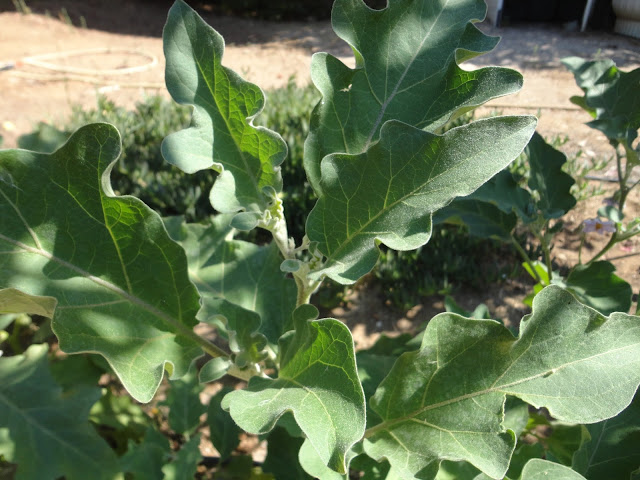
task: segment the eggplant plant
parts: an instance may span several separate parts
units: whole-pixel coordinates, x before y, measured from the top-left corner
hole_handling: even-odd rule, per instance
[[[633,398],[640,381],[640,318],[621,311],[603,315],[560,286],[550,284],[534,297],[532,312],[521,320],[517,337],[499,321],[439,313],[417,337],[382,338],[370,349],[356,352],[350,330],[339,319],[321,318],[310,300],[324,280],[352,285],[375,267],[381,243],[394,250],[414,250],[429,241],[435,214],[454,200],[477,191],[522,153],[535,131],[534,116],[498,116],[444,131],[446,123],[494,98],[515,92],[523,85],[520,73],[504,68],[462,69],[461,64],[494,48],[498,39],[484,35],[474,24],[486,16],[483,0],[390,0],[383,10],[372,10],[360,0],[335,0],[331,21],[336,34],[351,46],[356,61],[353,69],[326,52],[312,56],[311,77],[322,96],[312,114],[304,161],[308,182],[319,199],[307,217],[305,239],[298,245],[288,235],[281,197],[281,165],[288,153],[280,134],[252,123],[266,102],[262,90],[223,65],[224,39],[181,0],[174,2],[163,33],[167,88],[176,102],[193,107],[191,126],[166,137],[161,147],[165,159],[188,174],[209,168],[219,173],[209,196],[216,214],[209,223],[189,224],[179,217],[162,218],[137,198],[113,193],[109,178],[121,150],[119,132],[108,123],[80,127],[62,147],[50,154],[19,150],[0,151],[0,312],[46,316],[66,359],[48,365],[48,343],[35,343],[22,352],[0,358],[0,458],[21,479],[193,478],[199,461],[200,417],[206,413],[210,436],[223,461],[232,461],[240,430],[266,438],[269,452],[261,470],[278,478],[346,479],[352,473],[368,479],[501,478],[604,478],[614,468],[627,478],[640,464],[637,449],[625,448],[624,438],[637,436],[638,414]],[[163,404],[169,406],[168,426],[183,439],[178,451],[159,430],[143,418],[129,440],[106,442],[89,423],[110,410],[133,411],[135,403],[108,398],[95,385],[102,371],[112,372],[135,401],[151,402],[166,375],[170,380]],[[237,388],[224,388],[205,405],[200,402],[201,384],[235,378]],[[272,242],[259,245],[235,238],[239,232],[257,228],[270,232]],[[597,461],[616,448],[622,453],[604,470]]]

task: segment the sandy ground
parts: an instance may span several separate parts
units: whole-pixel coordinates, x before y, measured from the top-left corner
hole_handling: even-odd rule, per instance
[[[0,73],[0,133],[4,138],[4,147],[14,147],[18,136],[28,132],[37,121],[60,123],[69,115],[72,105],[95,106],[97,94],[105,94],[120,104],[131,106],[146,95],[166,94],[163,83],[164,63],[160,33],[167,13],[164,4],[123,2],[118,8],[103,7],[107,2],[92,2],[99,7],[82,12],[89,28],[75,27],[52,16],[0,11],[0,62],[16,62],[17,68]],[[560,60],[567,56],[613,58],[620,68],[627,70],[640,66],[640,41],[617,35],[599,32],[582,33],[565,31],[560,26],[526,25],[497,29],[484,22],[480,28],[489,34],[503,36],[494,52],[473,60],[474,66],[497,65],[513,67],[521,71],[525,79],[524,88],[518,94],[498,99],[479,110],[480,116],[496,110],[505,113],[531,113],[539,115],[539,130],[544,136],[565,135],[570,140],[563,148],[567,154],[583,149],[585,159],[612,155],[604,136],[584,125],[589,116],[570,103],[569,97],[580,93],[571,74],[562,67]],[[265,89],[283,86],[292,75],[301,85],[309,82],[310,54],[319,51],[329,51],[349,64],[353,63],[351,52],[347,45],[334,35],[328,22],[275,23],[224,17],[214,17],[203,12],[208,22],[228,39],[223,63]],[[373,332],[409,329],[427,319],[443,305],[438,299],[431,305],[419,305],[407,312],[397,312],[386,308],[374,293],[374,302],[365,302],[357,295],[334,315],[341,316],[354,326],[363,318],[369,318],[363,335],[373,341]],[[487,302],[497,316],[518,316],[524,311],[519,302],[525,291],[519,286],[501,285],[482,295],[469,295],[459,300],[469,308],[479,301]],[[66,57],[47,60],[58,65],[94,70],[89,80],[78,81],[74,75],[28,65],[24,57],[46,54],[66,54],[75,50],[110,48],[111,53]],[[585,218],[593,217],[603,198],[596,198],[582,205],[568,216],[568,233],[556,247],[558,260],[572,264],[576,259],[576,236],[569,233]],[[630,256],[615,261],[621,276],[633,284],[635,293],[640,289],[639,256]],[[636,241],[622,250],[611,251],[611,258],[638,253],[640,246]],[[105,75],[103,70],[137,66],[140,71],[124,75]],[[640,204],[637,192],[630,199],[630,214],[640,215]],[[102,30],[90,28],[98,23]],[[605,240],[596,238],[594,246]]]

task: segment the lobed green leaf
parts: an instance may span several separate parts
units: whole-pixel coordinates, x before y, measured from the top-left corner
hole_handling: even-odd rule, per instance
[[[170,239],[158,215],[134,197],[116,197],[111,189],[109,175],[120,151],[120,138],[113,126],[95,123],[78,130],[63,147],[52,154],[41,154],[18,150],[0,151],[0,286],[18,289],[29,295],[54,297],[58,302],[52,324],[62,350],[68,353],[89,352],[102,354],[135,399],[148,402],[158,387],[166,365],[174,379],[184,375],[193,359],[201,355],[202,351],[192,330],[200,307],[198,294],[188,277],[186,257],[182,248]]]
[[[573,73],[578,85],[584,92],[584,97],[572,97],[571,101],[588,111],[594,119],[588,125],[603,132],[608,138],[617,142],[626,141],[627,145],[631,146],[637,137],[640,126],[640,68],[627,72],[620,71],[611,60],[588,61],[578,57],[569,57],[562,60],[563,64]]]
[[[245,229],[252,229],[270,205],[273,196],[271,192],[279,192],[283,186],[279,166],[287,155],[287,145],[278,134],[263,127],[254,127],[251,120],[263,110],[264,94],[260,88],[244,80],[234,72],[221,64],[224,48],[224,39],[182,0],[177,0],[171,8],[163,34],[166,68],[165,77],[168,90],[176,102],[194,107],[191,127],[166,137],[162,145],[162,154],[167,161],[188,173],[211,168],[221,173],[212,188],[210,197],[213,208],[224,213],[246,212],[242,217]]]
[[[321,162],[325,156],[336,153],[361,154],[379,139],[382,126],[389,120],[395,119],[420,129],[434,131],[451,119],[493,98],[515,92],[521,88],[522,78],[519,73],[509,69],[489,67],[471,71],[463,71],[457,64],[493,49],[499,39],[485,36],[471,23],[485,18],[486,6],[482,0],[450,0],[444,3],[421,0],[390,0],[386,9],[372,10],[361,0],[336,0],[332,12],[332,24],[336,34],[350,45],[355,55],[356,66],[353,70],[332,56],[322,52],[313,56],[311,68],[312,80],[323,96],[313,113],[309,135],[305,144],[304,165],[311,184],[318,195],[323,191]]]
[[[295,282],[280,271],[281,256],[276,245],[258,246],[252,243],[238,240],[230,240],[234,230],[228,226],[230,216],[220,215],[213,219],[211,225],[185,224],[179,216],[164,220],[171,237],[186,250],[189,267],[189,275],[201,294],[203,306],[197,317],[202,321],[211,322],[216,315],[225,315],[221,308],[224,304],[221,299],[248,311],[242,321],[253,325],[250,329],[246,324],[242,328],[251,332],[257,330],[275,345],[282,334],[292,328],[291,315],[295,307],[296,295]],[[251,312],[255,312],[258,320],[248,321],[253,317]],[[241,328],[239,324],[230,328]]]
[[[334,319],[310,320],[317,316],[317,310],[309,305],[303,305],[294,312],[295,331],[284,336],[280,341],[280,369],[277,379],[252,377],[246,390],[233,391],[225,397],[222,404],[239,426],[250,433],[264,433],[271,430],[282,415],[290,411],[324,465],[342,474],[346,473],[346,455],[350,448],[362,438],[365,426],[365,408],[363,390],[356,370],[353,340],[347,326]]]
[[[381,423],[369,429],[365,436],[364,450],[375,459],[385,458],[407,478],[431,479],[435,476],[439,459],[465,460],[493,478],[502,478],[507,471],[515,443],[514,433],[503,426],[505,395],[514,395],[538,408],[546,407],[554,418],[573,423],[593,423],[615,416],[629,404],[640,382],[640,318],[616,312],[608,318],[577,302],[571,294],[555,285],[544,289],[533,301],[533,314],[523,317],[519,338],[515,339],[505,327],[495,321],[468,319],[452,314],[439,314],[427,325],[420,351],[402,354],[371,400],[371,406],[382,419]]]
[[[571,194],[570,189],[575,183],[574,179],[561,169],[567,160],[566,155],[545,142],[543,138],[535,132],[525,151],[530,169],[530,177],[528,183],[530,189],[538,192],[540,198],[535,204],[545,219],[559,218],[573,208],[577,202],[575,197]]]
[[[376,246],[379,241],[396,250],[411,250],[425,244],[430,238],[432,213],[446,205],[456,197],[470,194],[507,165],[523,150],[535,129],[535,117],[500,117],[478,121],[449,131],[442,136],[422,131],[396,121],[388,121],[382,129],[380,140],[366,152],[359,155],[334,154],[324,159],[322,166],[322,194],[307,220],[307,235],[325,257],[323,265],[310,274],[313,279],[325,275],[340,283],[353,283],[372,269],[380,255]]]

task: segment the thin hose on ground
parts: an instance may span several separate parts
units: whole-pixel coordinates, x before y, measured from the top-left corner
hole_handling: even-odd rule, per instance
[[[144,51],[120,47],[103,47],[99,48],[66,51],[29,56],[15,62],[0,63],[0,71],[9,71],[13,76],[44,81],[75,81],[121,88],[164,88],[162,83],[142,82],[116,82],[103,78],[109,76],[128,75],[149,70],[159,64],[156,56]],[[50,60],[98,54],[124,54],[141,56],[147,59],[147,63],[130,67],[111,69],[97,69],[60,65],[50,62]],[[19,68],[26,65],[56,73],[21,71]]]

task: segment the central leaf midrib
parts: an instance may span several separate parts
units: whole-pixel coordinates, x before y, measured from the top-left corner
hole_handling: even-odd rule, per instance
[[[231,127],[228,122],[228,118],[222,113],[223,111],[220,107],[218,100],[215,94],[215,87],[211,84],[204,71],[198,58],[194,54],[194,58],[201,76],[204,80],[207,86],[216,107],[226,127],[229,137],[233,139],[233,143],[244,167],[244,172],[249,179],[255,191],[256,199],[259,200],[261,205],[263,204],[261,192],[258,186],[257,180],[253,175],[245,158],[244,153],[232,132]],[[214,61],[214,72],[224,68],[221,64],[219,65]],[[258,155],[257,159],[259,163],[262,163]],[[227,83],[230,87],[230,83],[227,77]],[[206,99],[203,99],[207,104]]]
[[[12,239],[0,233],[0,239],[12,244],[28,253],[39,255],[64,267],[77,273],[81,276],[101,287],[111,291],[143,309],[174,327],[181,334],[191,339],[190,331],[182,323],[150,304],[138,297],[129,293],[120,287],[101,278],[95,276],[79,267],[59,258],[43,249],[38,249],[24,244],[18,240]]]
[[[456,165],[450,169],[444,171],[435,177],[431,177],[426,181],[410,192],[388,206],[382,209],[368,220],[352,234],[348,235],[340,245],[327,256],[327,262],[321,268],[325,269],[327,264],[333,261],[334,258],[343,250],[370,225],[381,216],[392,209],[400,203],[413,196],[419,191],[427,186],[439,177],[448,173],[453,170],[462,166],[463,162],[467,162],[472,157],[471,156],[462,160]],[[326,226],[323,218],[323,224],[324,230],[326,233]],[[509,135],[509,137],[504,137],[502,138],[507,139],[514,135]],[[381,232],[385,234],[389,232]],[[328,241],[324,243],[328,245]],[[514,134],[519,132],[520,130],[514,133]],[[433,213],[435,209],[430,212]]]
[[[380,431],[397,424],[410,420],[424,412],[440,408],[469,399],[492,393],[498,393],[507,394],[507,389],[536,379],[545,376],[552,370],[558,371],[575,364],[630,348],[637,348],[639,344],[635,343],[621,347],[578,359],[559,366],[546,368],[540,373],[506,384],[463,395],[436,403],[424,406],[409,414],[404,416],[385,421],[368,429],[365,433],[365,438],[370,437]]]
[[[396,83],[391,93],[381,106],[380,111],[368,136],[362,151],[366,151],[369,147],[371,142],[381,123],[387,108],[397,94],[401,84],[419,55],[426,41],[431,35],[443,12],[446,8],[450,0],[445,0],[445,1],[429,29],[422,39],[416,50],[416,51]],[[364,75],[368,78],[367,73]]]

